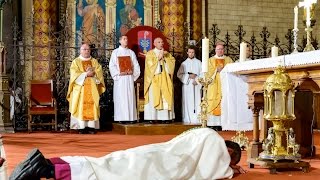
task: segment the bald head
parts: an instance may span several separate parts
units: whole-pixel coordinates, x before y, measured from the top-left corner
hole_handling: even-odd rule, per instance
[[[90,55],[91,50],[90,52],[90,46],[87,44],[83,44],[80,49],[80,53],[82,57],[87,58],[88,58],[92,55]]]
[[[159,37],[154,39],[154,44],[155,48],[159,49],[160,50],[164,49],[163,48],[163,43],[164,45],[162,38]]]

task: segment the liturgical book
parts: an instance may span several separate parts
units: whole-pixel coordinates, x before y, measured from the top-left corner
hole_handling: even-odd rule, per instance
[[[120,73],[123,72],[132,71],[132,64],[131,57],[129,56],[120,56],[119,55],[118,60],[119,65]]]

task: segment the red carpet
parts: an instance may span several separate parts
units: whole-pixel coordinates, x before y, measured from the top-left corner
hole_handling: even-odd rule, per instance
[[[6,153],[8,165],[8,173],[10,174],[13,169],[18,163],[24,159],[27,154],[31,149],[36,147],[40,149],[47,158],[68,155],[82,155],[98,157],[114,151],[135,147],[141,145],[166,141],[171,139],[175,135],[157,135],[153,136],[135,135],[121,135],[110,132],[100,132],[94,135],[82,135],[71,133],[55,133],[35,132],[30,134],[25,133],[3,134],[3,142]],[[246,151],[243,151],[240,164],[244,169],[248,171],[246,174],[237,175],[234,179],[266,179],[270,178],[275,179],[304,179],[302,180],[311,179],[317,179],[320,175],[320,133],[318,132],[314,135],[315,139],[314,139],[317,149],[317,155],[312,159],[305,160],[310,161],[311,169],[310,173],[304,173],[299,170],[288,170],[279,172],[275,175],[269,174],[269,170],[261,168],[257,166],[253,169],[249,169],[246,162]],[[220,134],[226,139],[230,139],[234,134],[234,132],[221,132]],[[252,133],[247,133],[250,138]]]

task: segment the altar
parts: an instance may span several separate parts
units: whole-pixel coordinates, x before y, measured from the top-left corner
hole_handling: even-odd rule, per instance
[[[275,57],[229,64],[225,67],[221,73],[222,82],[222,110],[221,125],[224,130],[253,130],[253,139],[248,150],[248,161],[253,162],[261,150],[262,140],[266,138],[267,130],[268,126],[267,121],[263,120],[262,113],[264,104],[263,91],[263,86],[266,79],[272,74],[274,69],[279,65],[284,66],[290,77],[295,84],[296,95],[295,98],[295,112],[296,118],[290,126],[294,128],[297,136],[297,141],[301,146],[300,153],[304,156],[308,156],[313,154],[314,150],[312,142],[313,134],[313,128],[319,128],[320,124],[320,95],[320,51],[312,51]]]

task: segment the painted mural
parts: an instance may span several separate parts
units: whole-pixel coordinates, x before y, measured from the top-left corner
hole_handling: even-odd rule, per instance
[[[143,25],[144,19],[144,4],[143,0],[117,0],[116,15],[116,31],[118,36],[126,34],[129,30],[137,26]]]
[[[97,47],[102,47],[104,46],[105,24],[105,0],[77,0],[76,7],[76,30],[77,32],[76,43],[79,47],[82,43],[94,44],[96,48]]]

